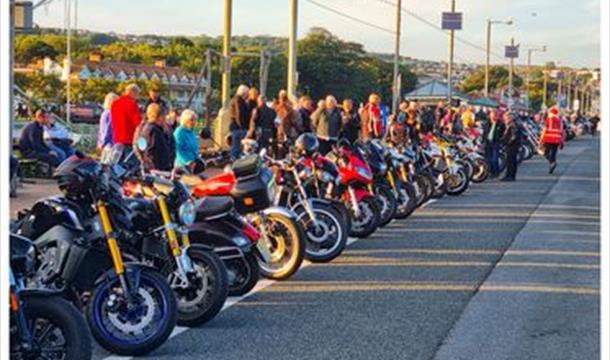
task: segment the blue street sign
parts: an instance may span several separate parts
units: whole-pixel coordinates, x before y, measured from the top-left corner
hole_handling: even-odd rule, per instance
[[[512,45],[509,45],[505,46],[505,57],[514,59],[519,57],[519,45],[511,46]]]
[[[463,13],[459,12],[442,12],[442,30],[462,30],[462,25]]]

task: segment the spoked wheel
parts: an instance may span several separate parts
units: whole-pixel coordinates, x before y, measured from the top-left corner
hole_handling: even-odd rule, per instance
[[[298,215],[298,219],[304,229],[306,237],[306,241],[305,258],[313,262],[327,262],[332,260],[341,254],[347,243],[347,235],[348,229],[341,214],[335,210],[335,208],[329,205],[315,203],[312,205],[316,220],[315,224],[306,211],[301,211]]]
[[[460,195],[468,188],[469,182],[468,176],[463,168],[459,168],[454,174],[449,173],[446,175],[447,185],[447,194],[454,196]]]
[[[26,325],[32,337],[31,342],[27,344],[22,342],[18,336],[19,332],[15,317],[11,315],[10,338],[10,359],[17,360],[43,359],[56,360],[68,360],[91,359],[92,353],[90,334],[82,315],[72,304],[61,298],[54,296],[29,295],[21,298],[21,309],[24,313]]]
[[[265,217],[266,221],[259,229],[263,237],[258,241],[266,241],[270,255],[268,263],[259,258],[259,265],[262,275],[271,279],[282,280],[288,278],[297,271],[303,260],[305,252],[305,236],[301,227],[297,222],[290,218],[276,214],[270,214]]]
[[[379,213],[380,213],[376,199],[372,196],[361,199],[358,203],[360,211],[359,216],[356,216],[352,208],[350,207],[352,214],[352,218],[350,231],[350,235],[361,238],[369,237],[377,228],[379,220]]]
[[[481,183],[485,181],[488,177],[489,175],[489,167],[487,161],[484,159],[479,158],[473,161],[474,163],[474,173],[472,178],[472,182],[477,183]]]
[[[442,198],[447,192],[447,188],[448,186],[446,180],[446,174],[444,173],[440,173],[433,176],[434,183],[433,181],[434,188],[432,193],[431,198],[435,199]]]
[[[170,277],[169,282],[176,295],[178,315],[178,324],[182,326],[198,326],[204,324],[218,314],[225,302],[228,292],[228,287],[227,272],[222,262],[216,254],[192,247],[189,252],[194,271],[193,273],[187,274],[189,283],[182,281],[177,274],[173,273]]]

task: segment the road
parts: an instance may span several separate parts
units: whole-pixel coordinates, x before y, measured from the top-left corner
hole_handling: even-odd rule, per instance
[[[599,358],[599,230],[600,203],[599,142],[588,137],[570,142],[559,156],[559,165],[555,175],[548,175],[546,162],[536,157],[521,166],[516,183],[492,181],[473,186],[462,196],[444,198],[419,210],[409,219],[392,223],[369,238],[352,243],[341,257],[328,264],[309,264],[288,282],[263,282],[254,294],[235,302],[202,328],[178,331],[165,345],[150,355],[150,359],[440,359],[547,359],[551,360]],[[96,359],[103,359],[110,355],[97,348]]]

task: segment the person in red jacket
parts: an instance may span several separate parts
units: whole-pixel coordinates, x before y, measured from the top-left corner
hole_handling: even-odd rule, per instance
[[[552,107],[549,111],[549,115],[545,120],[540,142],[545,148],[545,156],[549,163],[549,173],[552,174],[557,166],[556,156],[559,147],[563,147],[564,139],[564,134],[563,123],[559,115],[559,111],[557,107]]]
[[[125,89],[123,95],[116,99],[112,104],[110,109],[112,121],[112,138],[113,144],[121,146],[125,149],[130,149],[133,142],[136,129],[142,121],[139,107],[136,101],[140,93],[140,88],[135,84],[129,84]]]

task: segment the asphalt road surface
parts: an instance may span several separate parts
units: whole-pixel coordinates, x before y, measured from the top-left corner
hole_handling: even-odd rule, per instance
[[[560,154],[556,173],[549,176],[546,162],[537,157],[521,165],[516,183],[492,181],[473,186],[462,196],[444,198],[419,210],[410,219],[392,222],[369,238],[353,242],[341,257],[328,264],[307,265],[287,282],[262,282],[254,294],[231,302],[213,321],[198,329],[178,329],[167,343],[148,357],[156,359],[439,359],[550,359],[593,359],[599,357],[599,199],[600,193],[599,140],[586,137],[570,142]],[[97,348],[96,359],[108,358],[109,354]]]

